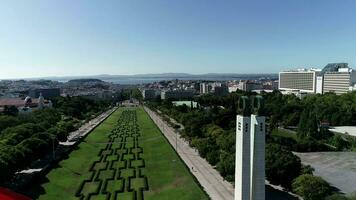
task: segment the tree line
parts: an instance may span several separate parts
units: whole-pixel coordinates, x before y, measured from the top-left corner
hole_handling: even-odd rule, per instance
[[[266,155],[266,178],[272,183],[293,191],[302,196],[307,200],[322,199],[332,195],[329,199],[345,198],[334,193],[328,183],[318,177],[313,176],[311,166],[303,166],[299,158],[292,153],[292,151],[302,152],[352,150],[356,148],[356,143],[354,138],[342,136],[329,132],[327,128],[323,127],[321,123],[327,123],[333,126],[352,125],[356,123],[356,92],[339,95],[332,94],[318,95],[311,95],[301,99],[293,95],[283,95],[278,91],[261,94],[265,101],[265,106],[262,112],[267,118]],[[185,138],[198,150],[200,155],[216,168],[226,180],[233,181],[235,170],[235,134],[237,107],[238,100],[242,96],[257,95],[254,93],[238,91],[222,97],[210,94],[198,96],[191,99],[198,102],[198,108],[192,108],[186,105],[178,106],[173,106],[172,99],[168,100],[156,99],[145,103],[152,109],[157,109],[181,123],[184,127],[181,136]],[[295,138],[275,135],[270,133],[278,132],[280,128],[290,128],[295,131]],[[311,197],[308,197],[309,181],[315,184],[309,184],[321,193],[314,192]]]
[[[109,107],[110,102],[96,101],[91,100],[80,97],[59,97],[52,99],[53,104],[53,108],[38,109],[26,115],[19,115],[15,113],[4,113],[0,114],[0,181],[8,180],[14,173],[27,167],[34,161],[51,152],[52,148],[58,145],[59,141],[66,141],[69,133],[75,130],[85,121],[94,117]]]

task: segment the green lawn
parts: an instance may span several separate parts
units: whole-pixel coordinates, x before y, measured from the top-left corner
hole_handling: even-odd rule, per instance
[[[208,199],[208,197],[195,181],[189,171],[185,166],[149,117],[142,108],[136,108],[137,118],[137,123],[140,128],[141,135],[138,142],[144,153],[139,153],[139,149],[133,151],[136,155],[140,154],[143,160],[136,160],[131,162],[131,166],[138,168],[145,164],[141,171],[147,178],[149,189],[143,192],[145,199],[152,199],[156,200],[165,199],[174,199],[191,200]],[[87,137],[69,156],[68,159],[62,161],[41,180],[39,184],[33,184],[33,187],[28,189],[27,193],[35,199],[59,199],[61,200],[80,199],[74,195],[83,181],[89,179],[92,175],[90,169],[93,163],[99,160],[98,154],[110,154],[110,151],[99,151],[106,148],[106,143],[110,134],[112,129],[117,125],[117,121],[125,108],[120,108],[90,134]],[[87,193],[95,191],[99,186],[99,182],[93,181],[85,184],[81,193]],[[112,191],[123,186],[122,180],[108,181],[107,190]],[[112,163],[114,168],[125,166],[125,162],[117,161],[114,155],[106,156],[108,163]],[[97,176],[108,178],[115,176],[111,171],[101,171]],[[131,183],[134,187],[144,185],[144,179],[138,178],[131,181]],[[127,177],[132,176],[135,172],[129,169],[125,169],[120,172],[122,177]],[[131,199],[130,193],[126,192],[117,194],[117,199]],[[106,167],[105,162],[97,162],[93,168],[96,170]],[[94,199],[104,199],[108,196],[104,195],[98,196]],[[123,156],[126,159],[132,159],[129,153]],[[110,199],[113,199],[113,194]]]

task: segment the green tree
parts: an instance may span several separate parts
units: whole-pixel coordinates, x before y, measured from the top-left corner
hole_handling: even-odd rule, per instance
[[[18,112],[19,112],[17,108],[18,107],[12,106],[5,106],[4,109],[3,113],[6,115],[13,116],[17,116]]]
[[[308,174],[313,175],[313,172],[316,170],[314,168],[309,165],[302,165],[301,174]]]
[[[333,195],[326,197],[325,200],[348,200],[348,198],[343,195],[339,194],[333,194]]]
[[[272,184],[281,185],[286,188],[290,188],[293,180],[298,177],[301,171],[301,163],[300,159],[291,152],[287,150],[279,145],[273,144],[268,144],[266,147],[266,158],[265,156],[266,164],[266,177]]]
[[[304,174],[295,179],[295,180],[292,185],[293,189],[294,192],[304,198],[304,200],[319,200],[323,199],[327,196],[332,192],[330,185],[324,180],[320,177],[315,176],[308,174]]]
[[[20,119],[19,121],[18,117],[2,115],[0,115],[0,132],[5,129],[9,127],[12,127],[18,125],[20,123]]]

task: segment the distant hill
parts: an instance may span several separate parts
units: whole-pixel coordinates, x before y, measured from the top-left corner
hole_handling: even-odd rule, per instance
[[[102,80],[98,79],[91,78],[87,78],[85,79],[73,79],[68,81],[68,83],[73,83],[80,84],[88,82],[103,82]]]
[[[185,77],[183,78],[192,77],[258,77],[271,76],[275,76],[276,78],[277,74],[276,73],[266,74],[249,74],[227,73],[212,73],[200,74],[178,73],[162,73],[158,74],[146,74],[124,75],[114,75],[104,74],[100,75],[82,76],[73,76],[51,77],[41,77],[41,79],[54,80],[65,80],[70,81],[68,80],[85,79],[101,79],[99,80],[107,79],[128,78],[180,78]],[[33,79],[40,79],[38,78],[30,78]]]

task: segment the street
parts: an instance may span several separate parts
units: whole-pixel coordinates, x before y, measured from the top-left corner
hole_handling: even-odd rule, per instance
[[[146,107],[144,108],[151,118],[155,123],[176,151],[180,157],[185,163],[204,189],[212,200],[234,200],[234,189],[232,184],[224,180],[217,170],[214,169],[205,159],[201,158],[196,150],[189,146],[189,143],[182,138],[175,132],[173,128],[168,126],[157,114]]]

